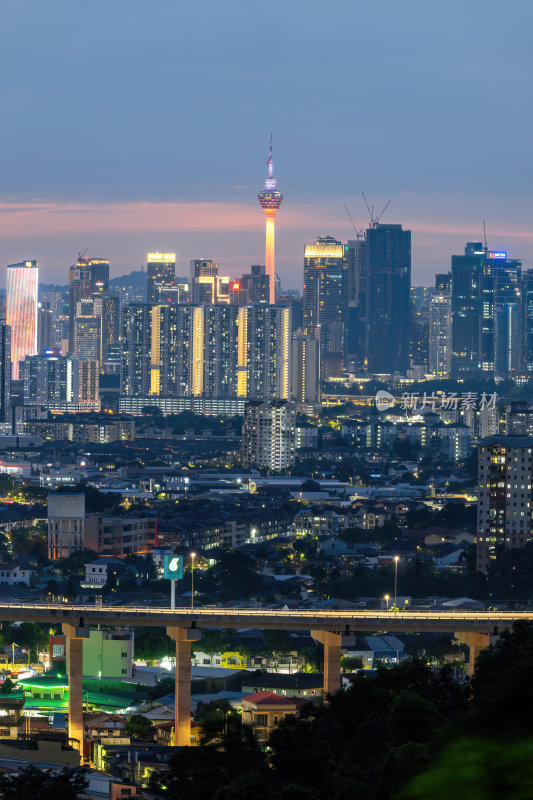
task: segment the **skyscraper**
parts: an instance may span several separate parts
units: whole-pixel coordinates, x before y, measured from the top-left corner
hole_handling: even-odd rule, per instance
[[[12,376],[14,380],[19,380],[19,364],[28,355],[34,355],[37,351],[37,322],[38,300],[38,270],[37,261],[29,260],[7,266],[7,294],[6,323],[11,329],[11,356],[13,368]]]
[[[367,288],[367,247],[366,238],[361,236],[354,240],[348,240],[346,252],[346,291],[345,350],[348,360],[354,362],[358,368],[363,368],[366,354],[366,310],[367,304],[366,300]]]
[[[108,259],[100,258],[89,258],[90,278],[90,291],[92,295],[108,294],[109,289],[109,269],[110,265]]]
[[[366,311],[366,352],[369,372],[390,374],[398,371],[405,375],[409,366],[411,257],[411,232],[403,229],[401,224],[387,224],[375,223],[366,231],[367,253],[368,261]]]
[[[191,283],[191,302],[197,304],[205,304],[209,305],[219,303],[230,303],[230,277],[219,275],[219,264],[210,260],[198,259],[190,261]]]
[[[450,374],[452,337],[451,314],[451,299],[449,293],[436,290],[431,298],[429,308],[429,372],[437,378],[448,379]]]
[[[173,286],[175,281],[176,253],[169,253],[156,252],[147,254],[147,303],[154,304],[159,302],[159,295],[160,291],[164,291],[164,287]]]
[[[522,275],[521,298],[521,371],[525,374],[529,376],[533,375],[533,269],[528,269],[523,271]]]
[[[490,251],[480,242],[468,242],[465,248],[465,255],[452,255],[452,321],[453,333],[452,376],[457,377],[498,374],[504,377],[510,377],[524,367],[522,349],[524,345],[524,304],[528,301],[520,295],[523,290],[527,291],[527,281],[522,281],[521,261],[507,258],[507,253],[502,251]]]
[[[48,303],[40,303],[38,307],[38,326],[37,347],[38,351],[45,349],[50,349],[54,348],[55,341],[53,327],[53,313]]]
[[[271,136],[270,145],[270,153],[267,161],[268,169],[268,176],[265,182],[264,188],[259,192],[258,197],[259,202],[266,215],[266,230],[265,263],[266,273],[269,278],[269,302],[272,306],[276,302],[275,281],[275,216],[283,201],[283,194],[276,187],[276,180],[273,175],[272,140]]]
[[[77,261],[76,265],[72,265],[69,270],[69,292],[68,296],[69,308],[68,310],[69,322],[68,352],[71,356],[74,352],[75,320],[79,301],[89,298],[91,294],[91,270],[88,258],[80,256]]]
[[[323,358],[329,353],[341,353],[344,349],[345,332],[344,328],[345,318],[345,295],[347,275],[347,261],[345,257],[346,246],[332,236],[317,237],[314,244],[306,245],[304,251],[303,321],[305,331],[311,335],[320,335],[321,354]]]

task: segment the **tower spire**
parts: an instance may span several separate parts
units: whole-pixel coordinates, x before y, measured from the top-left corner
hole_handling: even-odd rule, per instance
[[[273,177],[273,158],[272,151],[273,153],[272,138],[272,132],[271,134],[270,139],[270,143],[269,160],[268,158],[267,164],[269,168],[269,172],[268,176],[271,180]]]

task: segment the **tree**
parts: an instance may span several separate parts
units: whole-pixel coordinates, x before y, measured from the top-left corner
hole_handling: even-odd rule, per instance
[[[341,670],[344,672],[350,672],[364,668],[363,667],[363,662],[361,657],[355,657],[345,656],[341,658]]]
[[[88,549],[74,551],[70,556],[59,560],[54,564],[64,578],[73,575],[85,575],[85,565],[97,557],[96,552]]]
[[[202,632],[202,638],[192,644],[192,648],[193,652],[203,652],[212,657],[230,649],[232,636],[232,632],[222,629],[207,629]]]
[[[140,627],[136,629],[135,644],[135,654],[136,658],[150,662],[161,659],[166,656],[175,656],[175,645],[172,639],[167,636],[164,628],[148,627]]]
[[[19,800],[26,797],[35,800],[57,800],[58,796],[62,800],[77,800],[88,786],[88,782],[83,771],[72,769],[65,769],[56,771],[39,769],[29,766],[18,770],[14,775],[0,775],[0,797],[4,800]]]
[[[153,740],[155,730],[150,720],[140,714],[134,714],[126,722],[124,727],[125,735],[141,739]]]

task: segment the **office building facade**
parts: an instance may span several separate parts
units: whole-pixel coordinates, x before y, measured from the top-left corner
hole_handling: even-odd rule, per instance
[[[176,254],[174,253],[153,252],[147,254],[147,282],[146,297],[147,303],[151,305],[159,302],[159,295],[165,288],[174,286],[175,282]]]
[[[366,356],[367,368],[369,372],[381,374],[392,374],[396,372],[405,375],[409,366],[410,325],[411,309],[410,297],[411,275],[411,232],[403,229],[401,224],[386,224],[376,223],[366,231],[367,266],[366,315],[365,323],[366,331]]]

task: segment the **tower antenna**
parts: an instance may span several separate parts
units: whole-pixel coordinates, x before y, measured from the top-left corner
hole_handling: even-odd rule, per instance
[[[487,251],[488,249],[487,245],[486,228],[485,220],[483,217],[483,225],[484,245],[484,250]]]

